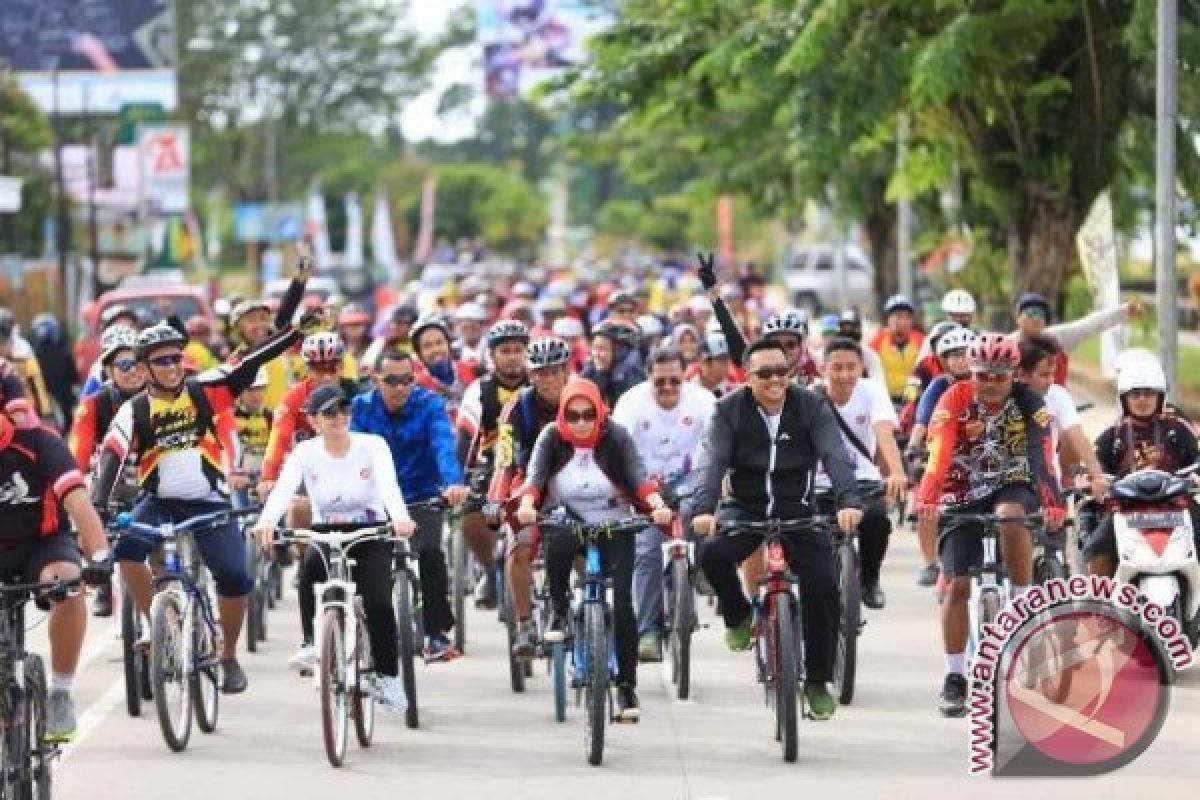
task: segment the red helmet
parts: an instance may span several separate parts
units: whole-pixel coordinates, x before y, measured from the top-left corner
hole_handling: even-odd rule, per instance
[[[997,333],[981,333],[969,346],[967,352],[970,368],[977,371],[1006,370],[1015,369],[1019,362],[1019,350],[1015,341],[1008,335]]]
[[[337,363],[342,359],[344,352],[344,346],[339,335],[331,332],[320,332],[308,336],[303,342],[301,351],[303,360],[308,364],[327,363]]]

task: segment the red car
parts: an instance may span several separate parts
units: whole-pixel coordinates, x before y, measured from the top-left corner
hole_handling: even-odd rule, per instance
[[[85,308],[82,314],[85,327],[75,347],[76,364],[80,375],[86,375],[100,352],[100,321],[107,309],[118,305],[159,318],[175,313],[183,322],[196,315],[207,317],[216,325],[215,317],[206,291],[201,287],[184,284],[150,285],[110,290],[101,295],[99,299]]]

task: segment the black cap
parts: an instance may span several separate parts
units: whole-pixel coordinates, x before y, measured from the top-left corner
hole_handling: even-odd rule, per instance
[[[1033,292],[1027,292],[1020,297],[1017,304],[1017,310],[1019,314],[1028,308],[1034,307],[1039,308],[1048,313],[1050,309],[1049,303],[1043,295]]]
[[[346,396],[342,389],[334,384],[317,387],[309,396],[304,407],[304,411],[309,414],[316,414],[328,408],[340,405],[347,402]]]

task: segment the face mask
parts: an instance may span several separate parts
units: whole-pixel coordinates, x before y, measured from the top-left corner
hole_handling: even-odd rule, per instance
[[[426,365],[432,375],[443,384],[449,384],[453,382],[455,377],[454,365],[451,360],[447,359]]]

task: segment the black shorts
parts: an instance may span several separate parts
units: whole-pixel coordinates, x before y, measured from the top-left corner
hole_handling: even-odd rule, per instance
[[[82,560],[80,550],[73,536],[64,532],[48,536],[42,536],[19,544],[15,547],[0,550],[0,581],[32,583],[38,581],[42,569],[48,564],[61,561],[82,567]]]
[[[938,541],[938,551],[943,573],[950,577],[959,577],[968,575],[972,569],[982,566],[983,558],[983,537],[984,526],[975,521],[958,521],[947,515],[940,526]],[[1004,486],[989,497],[954,509],[963,513],[982,514],[993,513],[997,505],[1004,503],[1019,503],[1024,509],[1026,514],[1033,514],[1041,508],[1039,498],[1027,484]]]

